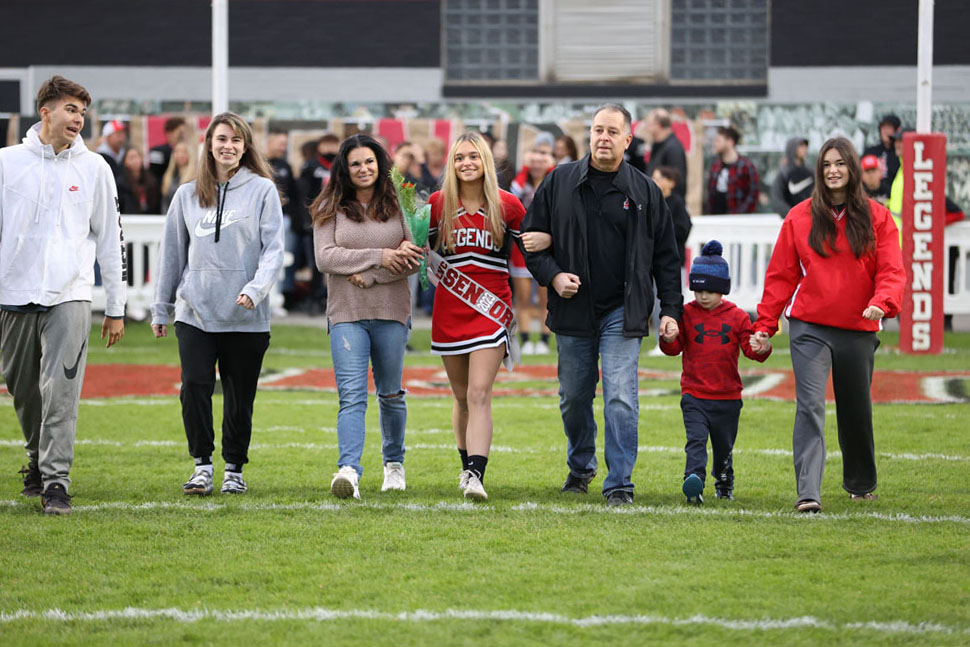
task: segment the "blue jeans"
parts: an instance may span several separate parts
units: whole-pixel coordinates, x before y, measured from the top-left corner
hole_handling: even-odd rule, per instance
[[[338,468],[349,465],[362,475],[361,459],[365,437],[365,417],[368,395],[368,362],[372,362],[374,379],[379,403],[379,420],[383,445],[382,449],[384,462],[403,462],[405,453],[404,440],[407,412],[405,393],[401,388],[403,364],[409,327],[399,322],[387,320],[362,320],[331,325],[330,342],[339,399],[337,426],[339,454]]]
[[[567,461],[571,474],[585,478],[595,473],[597,468],[595,445],[597,429],[592,406],[599,377],[598,358],[602,362],[605,433],[605,457],[609,474],[603,484],[603,494],[615,490],[633,491],[632,472],[637,457],[638,437],[638,362],[641,339],[623,337],[623,307],[605,314],[597,323],[599,329],[595,337],[580,337],[557,334],[560,407],[565,432],[568,442]]]

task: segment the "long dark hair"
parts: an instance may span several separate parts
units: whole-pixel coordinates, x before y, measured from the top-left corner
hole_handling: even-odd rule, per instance
[[[833,149],[837,150],[845,163],[849,176],[845,191],[846,225],[846,237],[853,254],[858,258],[874,249],[875,237],[872,226],[870,206],[861,181],[861,169],[858,156],[852,143],[844,137],[835,137],[826,141],[819,151],[815,171],[815,186],[813,191],[811,207],[812,223],[809,235],[809,245],[820,256],[826,257],[830,254],[826,247],[835,253],[839,251],[836,246],[837,230],[832,214],[832,209],[835,205],[831,192],[824,182],[823,160],[826,153]]]
[[[386,151],[377,140],[366,134],[357,134],[343,140],[330,170],[331,174],[328,182],[309,208],[315,225],[318,225],[340,212],[353,222],[362,222],[366,216],[363,206],[356,199],[356,188],[351,179],[348,161],[349,152],[362,147],[368,148],[374,153],[378,165],[377,178],[374,188],[374,194],[368,209],[375,219],[385,222],[399,212],[396,191],[389,177],[391,161]]]

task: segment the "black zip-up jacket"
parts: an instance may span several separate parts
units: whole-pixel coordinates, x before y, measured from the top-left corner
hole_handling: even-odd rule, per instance
[[[547,326],[554,332],[572,336],[590,337],[597,333],[593,294],[597,287],[589,281],[587,219],[580,191],[587,178],[589,159],[589,155],[578,161],[557,166],[540,184],[523,222],[523,231],[539,231],[551,234],[552,246],[546,250],[526,254],[527,267],[541,286],[550,286],[554,277],[562,271],[580,276],[580,290],[570,299],[562,299],[554,289],[549,289]],[[630,213],[635,215],[630,224],[626,250],[626,278],[624,288],[624,318],[623,333],[626,338],[648,336],[648,322],[655,302],[653,286],[656,278],[661,305],[661,315],[679,319],[683,309],[680,263],[671,215],[660,190],[654,182],[625,162],[621,163],[613,183],[631,202]]]

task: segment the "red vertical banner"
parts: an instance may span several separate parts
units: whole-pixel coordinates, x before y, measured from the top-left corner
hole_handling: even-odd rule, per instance
[[[946,170],[945,135],[938,133],[927,134],[907,133],[903,137],[903,150],[902,255],[907,277],[900,317],[900,347],[903,353],[918,354],[939,354],[943,349],[943,288],[945,255],[944,238]]]

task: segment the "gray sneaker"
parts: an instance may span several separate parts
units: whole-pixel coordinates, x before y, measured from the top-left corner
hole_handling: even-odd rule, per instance
[[[243,478],[242,473],[225,471],[224,478],[221,489],[221,493],[226,494],[241,494],[247,492],[247,486]]]
[[[189,480],[183,484],[183,493],[186,495],[199,495],[203,496],[210,495],[213,490],[213,477],[211,465],[207,466],[197,466]]]

